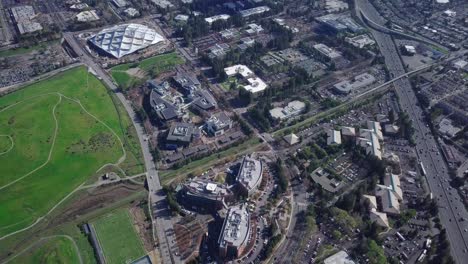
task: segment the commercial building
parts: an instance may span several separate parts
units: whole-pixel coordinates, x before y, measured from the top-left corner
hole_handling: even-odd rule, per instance
[[[240,189],[241,193],[248,195],[254,192],[260,184],[262,180],[263,172],[263,165],[261,161],[253,158],[247,154],[243,159],[236,180]]]
[[[389,223],[388,218],[386,213],[378,212],[377,210],[378,208],[377,199],[375,196],[369,195],[363,195],[363,197],[367,202],[368,200],[369,210],[369,214],[371,222],[375,222],[380,226],[388,228],[389,227]]]
[[[178,107],[166,100],[154,89],[153,89],[150,94],[150,104],[153,110],[161,121],[167,121],[172,120],[178,118],[180,112],[179,111]]]
[[[285,120],[299,115],[304,111],[306,107],[306,103],[296,100],[288,103],[287,106],[283,107],[276,107],[270,110],[270,115],[274,118],[281,120]]]
[[[119,59],[124,56],[130,54],[147,47],[164,41],[164,38],[153,29],[141,24],[123,24],[104,29],[89,39],[91,44],[107,54]]]
[[[401,188],[401,185],[399,176],[388,171],[385,174],[384,181],[384,185],[389,187],[394,193],[398,200],[403,200],[403,192]]]
[[[131,8],[128,8],[123,11],[126,16],[132,18],[140,16],[140,14],[138,10],[134,8],[130,7]]]
[[[398,199],[395,193],[390,187],[382,185],[377,185],[376,190],[376,196],[381,199],[380,200],[382,205],[382,211],[388,214],[398,215],[400,212],[400,204]]]
[[[252,8],[244,10],[243,10],[239,12],[240,14],[243,18],[247,18],[251,16],[256,15],[262,14],[266,12],[270,11],[270,8],[266,6],[260,6],[258,7]]]
[[[228,211],[222,227],[221,233],[218,240],[219,250],[219,255],[222,257],[231,257],[238,258],[243,255],[248,244],[251,233],[251,224],[249,212],[248,212],[246,207],[241,205],[237,206],[231,207]]]
[[[361,128],[359,138],[358,136],[356,144],[362,147],[363,147],[368,155],[371,155],[375,157],[380,160],[382,159],[382,153],[381,148],[378,137],[375,132],[366,129],[362,129]]]
[[[96,21],[100,19],[101,18],[97,15],[96,10],[86,10],[88,11],[83,11],[77,14],[76,16],[76,20],[79,22],[91,22]]]
[[[201,87],[201,84],[197,78],[197,77],[187,73],[183,72],[178,72],[173,78],[173,80],[177,86],[181,91],[184,95],[189,95],[193,93]]]
[[[118,8],[122,8],[127,6],[128,4],[129,3],[125,0],[112,0],[112,3]]]
[[[353,33],[360,33],[364,32],[365,29],[360,25],[352,18],[351,18],[349,14],[328,14],[328,15],[317,17],[316,20],[317,21],[327,29],[335,32],[338,33],[346,31],[349,31]]]
[[[263,31],[264,30],[262,26],[254,23],[250,24],[248,24],[246,30],[245,28],[246,33],[251,34],[249,35],[254,35],[259,33]]]
[[[335,84],[333,87],[336,92],[342,94],[348,94],[353,90],[360,89],[364,87],[368,86],[372,84],[376,81],[375,77],[372,75],[367,73],[363,73],[354,77],[352,80],[346,80]]]
[[[445,135],[450,138],[454,137],[454,136],[462,130],[461,128],[454,126],[451,120],[447,118],[443,118],[439,124],[439,132]]]
[[[319,60],[326,63],[330,63],[334,64],[337,69],[342,68],[346,65],[347,65],[347,61],[343,58],[342,54],[334,49],[329,47],[324,44],[320,43],[313,46],[313,47],[315,51],[315,57]]]
[[[321,167],[319,167],[311,173],[311,177],[314,182],[318,184],[325,190],[331,193],[335,193],[339,190],[340,190],[342,186],[341,182],[335,179],[327,172]]]
[[[233,193],[224,185],[219,184],[214,182],[202,180],[193,180],[185,184],[184,184],[180,192],[180,196],[181,200],[184,205],[193,209],[197,209],[202,208],[209,211],[216,211],[227,207],[225,203],[233,200]]]
[[[329,257],[324,260],[324,264],[355,264],[355,262],[351,260],[351,259],[348,254],[344,251],[340,251],[335,254]]]
[[[343,138],[344,139],[348,138],[348,139],[356,137],[356,129],[353,127],[342,127],[341,130],[341,134]]]
[[[217,108],[217,102],[213,95],[208,91],[204,89],[199,89],[189,95],[189,97],[192,101],[190,106],[195,109],[201,111],[208,111],[213,110]]]
[[[199,129],[192,124],[188,123],[178,123],[178,122],[173,124],[169,130],[168,134],[166,138],[166,147],[169,149],[175,149],[180,146],[188,146],[194,138],[200,138],[200,133]]]
[[[89,7],[88,4],[84,3],[76,3],[78,4],[74,4],[70,6],[70,9],[73,10],[83,10],[88,8]]]
[[[381,126],[379,122],[371,121],[367,121],[367,125],[369,130],[373,131],[377,136],[380,141],[383,141],[383,135]]]
[[[365,47],[374,45],[375,43],[376,42],[367,35],[368,34],[362,34],[364,35],[360,35],[353,37],[346,37],[345,40],[348,43],[354,46],[354,47],[361,48],[361,49]]]
[[[18,30],[21,35],[31,33],[42,30],[43,29],[40,23],[32,21],[36,16],[36,14],[33,7],[28,5],[24,5],[26,6],[20,6],[12,7],[10,10],[17,27]]]
[[[255,75],[247,66],[243,65],[233,65],[235,66],[228,67],[224,69],[227,76],[231,77],[232,76],[240,76],[244,78],[249,84],[244,86],[244,88],[248,91],[252,93],[257,93],[263,91],[268,87],[266,83]]]
[[[219,136],[224,134],[227,130],[231,129],[233,125],[233,121],[229,118],[225,112],[220,112],[213,115],[207,120],[205,125],[208,132],[209,133],[214,136]]]
[[[211,17],[205,18],[205,21],[209,24],[211,25],[213,22],[220,20],[228,20],[230,17],[230,15],[224,14],[219,14],[221,15],[216,15]]]
[[[327,131],[327,145],[340,145],[341,143],[341,136],[340,131],[331,129]]]

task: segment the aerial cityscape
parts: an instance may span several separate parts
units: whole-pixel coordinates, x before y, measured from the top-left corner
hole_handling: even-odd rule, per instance
[[[468,0],[0,0],[0,264],[60,263],[77,264],[317,263],[322,264],[468,264]]]

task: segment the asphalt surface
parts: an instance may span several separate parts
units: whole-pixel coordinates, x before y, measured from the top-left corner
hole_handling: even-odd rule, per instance
[[[439,216],[442,225],[446,228],[451,247],[451,253],[454,259],[458,263],[466,263],[468,259],[468,231],[468,222],[460,219],[468,219],[468,214],[456,190],[450,187],[449,183],[450,179],[447,167],[443,159],[437,143],[424,120],[422,109],[417,103],[417,99],[415,94],[411,87],[409,80],[405,78],[395,82],[395,89],[400,101],[402,108],[409,116],[412,121],[415,132],[416,150],[418,154],[419,161],[423,164],[426,174],[427,181],[434,198],[439,206]],[[370,30],[374,37],[379,47],[389,71],[392,76],[398,76],[405,73],[403,65],[399,57],[394,43],[389,35],[374,30]],[[355,0],[356,8],[360,8],[367,18],[378,24],[383,25],[385,22],[374,7],[366,0]]]
[[[136,115],[130,103],[118,89],[109,76],[100,65],[94,62],[93,58],[85,51],[71,33],[64,33],[64,38],[76,53],[79,57],[79,60],[93,70],[100,79],[112,90],[122,103],[130,117],[135,127],[142,150],[145,166],[147,173],[147,179],[149,195],[153,216],[153,224],[158,240],[162,263],[182,263],[176,252],[175,235],[171,219],[171,213],[167,204],[166,197],[159,180],[158,174],[150,150],[149,145],[146,141],[147,136],[140,121]]]

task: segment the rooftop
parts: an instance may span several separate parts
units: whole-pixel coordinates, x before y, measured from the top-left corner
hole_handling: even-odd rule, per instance
[[[340,251],[335,254],[329,257],[324,260],[324,264],[354,264],[355,262],[351,260],[348,254],[344,251]]]
[[[196,128],[193,124],[187,123],[174,123],[171,127],[168,134],[167,139],[169,141],[176,141],[181,142],[190,143],[192,139],[192,136],[198,133],[198,128]]]
[[[333,130],[331,129],[327,131],[327,145],[331,145],[336,144],[338,145],[341,144],[341,136],[340,131],[336,130]]]
[[[305,103],[297,100],[288,103],[288,105],[284,107],[277,107],[270,110],[270,113],[273,118],[276,118],[282,120],[298,115],[305,109]]]
[[[221,248],[225,248],[229,245],[239,248],[239,247],[247,244],[248,239],[250,231],[250,216],[246,208],[241,205],[239,206],[235,206],[230,208],[224,221],[220,236],[218,240],[218,243]]]
[[[205,21],[210,24],[211,24],[216,21],[221,20],[228,20],[230,17],[230,15],[224,14],[219,14],[221,15],[217,15],[210,17],[205,18]]]
[[[259,184],[261,182],[263,170],[262,163],[261,161],[250,157],[250,156],[246,155],[243,159],[238,175],[236,180],[249,192],[254,190]]]
[[[341,58],[341,54],[337,51],[335,49],[331,48],[324,44],[320,43],[313,46],[316,50],[325,56],[331,59]]]
[[[110,55],[116,58],[120,58],[126,55],[130,54],[154,44],[164,41],[164,38],[153,29],[141,24],[130,24],[123,24],[104,29],[99,32],[88,40],[98,48]]]
[[[243,18],[258,14],[261,14],[265,12],[270,11],[270,8],[266,6],[258,6],[260,7],[256,7],[249,9],[243,10],[239,12]]]
[[[261,79],[257,77],[256,76],[247,66],[243,65],[233,65],[235,66],[227,67],[224,69],[227,76],[231,76],[240,75],[250,84],[244,86],[245,89],[250,92],[255,93],[265,90],[268,87],[266,83]]]

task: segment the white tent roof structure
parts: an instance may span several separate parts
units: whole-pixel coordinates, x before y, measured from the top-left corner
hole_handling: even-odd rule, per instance
[[[153,29],[141,24],[122,24],[104,29],[89,39],[90,42],[103,51],[116,58],[120,58],[136,51],[165,40],[164,38]]]

